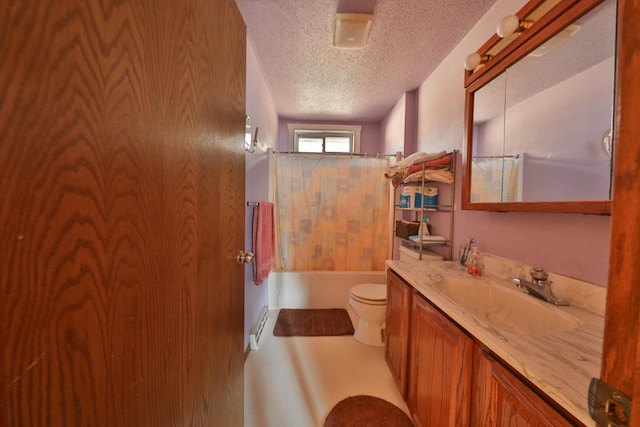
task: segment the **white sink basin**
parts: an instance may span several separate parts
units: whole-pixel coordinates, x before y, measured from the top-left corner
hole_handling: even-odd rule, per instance
[[[492,285],[480,280],[470,278],[466,279],[446,279],[439,289],[449,297],[479,319],[496,328],[505,331],[526,334],[544,334],[555,333],[573,329],[581,325],[578,320],[558,307],[515,289],[510,289]]]

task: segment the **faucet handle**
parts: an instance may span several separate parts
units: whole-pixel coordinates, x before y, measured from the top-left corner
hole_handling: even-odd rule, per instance
[[[541,281],[546,281],[548,277],[548,273],[541,267],[535,267],[530,270],[531,279]]]

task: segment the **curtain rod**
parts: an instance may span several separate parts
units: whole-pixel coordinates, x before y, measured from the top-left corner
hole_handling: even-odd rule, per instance
[[[330,157],[332,158],[341,157],[345,158],[350,157],[380,158],[385,157],[396,157],[396,154],[382,154],[378,153],[374,154],[362,153],[317,153],[295,152],[278,152],[274,151],[274,154],[289,155],[309,156]]]
[[[492,156],[473,156],[473,159],[496,159],[513,158],[518,159],[520,158],[520,154],[516,154],[514,155]]]
[[[310,155],[315,156],[334,157],[338,156],[343,157],[373,157],[377,158],[382,157],[396,157],[396,154],[382,154],[378,153],[374,154],[364,153],[320,153],[300,152],[282,151],[278,151],[272,150],[274,154],[293,155]]]

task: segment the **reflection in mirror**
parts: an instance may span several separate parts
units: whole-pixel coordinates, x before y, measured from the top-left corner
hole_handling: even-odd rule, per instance
[[[507,69],[504,73],[474,93],[474,123],[471,189],[471,202],[606,200],[610,198],[611,159],[609,146],[613,111],[616,0],[607,0]],[[495,184],[501,186],[500,191],[494,189]],[[505,87],[502,93],[496,87]]]
[[[509,196],[503,193],[503,189],[510,187],[508,181],[505,185],[504,164],[503,160],[504,140],[504,121],[506,81],[506,74],[503,73],[474,93],[474,107],[473,150],[471,178],[471,202],[485,202],[518,201],[518,199],[509,200]]]

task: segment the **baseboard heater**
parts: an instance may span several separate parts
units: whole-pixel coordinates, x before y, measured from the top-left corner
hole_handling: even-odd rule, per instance
[[[259,344],[268,316],[268,308],[265,304],[259,315],[256,323],[252,329],[249,337],[251,350],[259,350]]]

